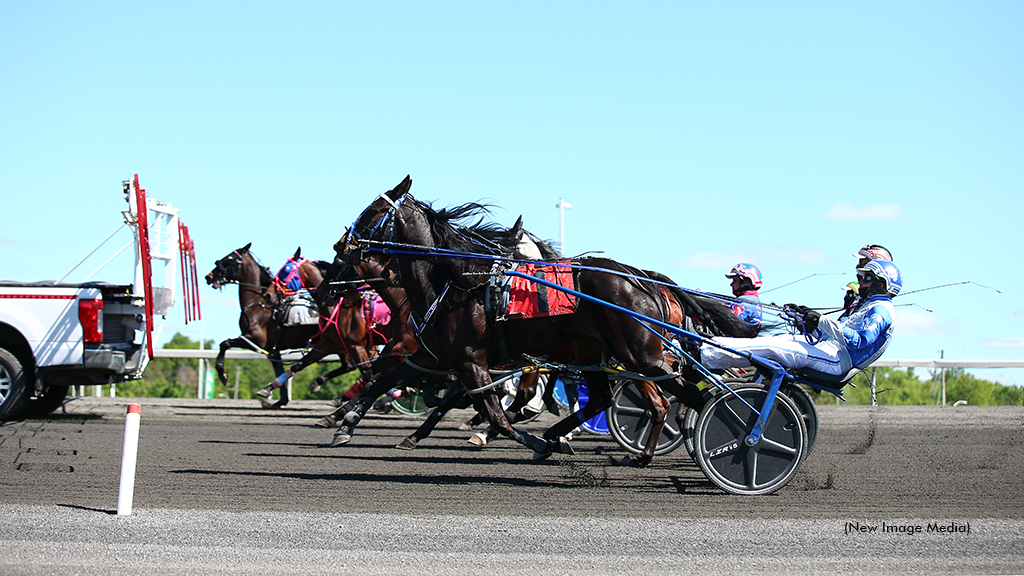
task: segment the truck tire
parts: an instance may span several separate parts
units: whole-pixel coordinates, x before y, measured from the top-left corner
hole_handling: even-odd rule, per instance
[[[22,416],[29,418],[41,417],[49,414],[61,406],[67,397],[69,390],[69,386],[50,386],[46,388],[41,396],[30,398],[26,404],[22,411]]]
[[[29,398],[29,394],[26,377],[20,360],[13,354],[4,348],[0,348],[0,421],[12,420],[20,417],[21,413]]]

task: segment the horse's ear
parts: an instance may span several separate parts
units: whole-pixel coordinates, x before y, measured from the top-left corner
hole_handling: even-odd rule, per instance
[[[293,257],[293,260],[298,260],[300,257],[301,250],[301,246],[299,247],[298,247]]]
[[[412,183],[411,178],[408,174],[403,181],[388,193],[388,195],[392,200],[396,200],[403,195],[410,191]]]
[[[520,241],[524,232],[522,216],[520,215],[517,220],[513,226],[509,231],[510,237],[517,242]]]
[[[238,250],[241,253],[246,252],[250,249],[251,245],[251,242]]]

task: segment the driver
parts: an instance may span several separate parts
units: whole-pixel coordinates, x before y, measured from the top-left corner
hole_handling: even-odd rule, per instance
[[[859,259],[856,269],[862,268],[871,260],[879,259],[893,262],[893,258],[891,252],[886,248],[879,244],[868,244],[861,248],[855,255]],[[840,316],[840,320],[849,316],[856,310],[859,304],[860,298],[858,294],[858,284],[857,280],[853,280],[844,287],[846,291],[844,299],[843,311]]]
[[[758,291],[762,285],[762,276],[760,270],[751,263],[738,263],[725,276],[731,279],[731,290],[736,299],[731,306],[733,313],[738,317],[756,328],[760,329],[762,321],[762,310]]]
[[[902,288],[902,276],[897,266],[888,260],[874,259],[858,268],[858,275],[860,304],[853,314],[840,322],[824,317],[807,307],[788,304],[784,308],[801,333],[758,337],[752,339],[716,337],[712,341],[728,348],[776,361],[788,370],[801,372],[805,375],[833,381],[843,381],[850,371],[868,366],[882,355],[892,337],[894,311],[892,300]],[[700,348],[701,363],[710,370],[749,366],[748,359],[707,343]]]

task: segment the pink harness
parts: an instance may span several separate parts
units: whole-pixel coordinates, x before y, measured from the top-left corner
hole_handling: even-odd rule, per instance
[[[391,312],[388,306],[384,302],[380,295],[373,291],[367,291],[363,297],[363,315],[368,329],[372,334],[376,334],[380,337],[382,342],[387,342],[387,337],[378,329],[391,323]],[[372,335],[371,337],[371,346],[372,344]]]
[[[286,296],[292,295],[305,288],[305,286],[301,279],[300,268],[308,260],[304,257],[301,257],[297,260],[290,258],[274,278],[273,282],[277,290]],[[281,272],[287,272],[286,277],[282,279]],[[288,265],[289,263],[294,264],[289,269]]]
[[[368,290],[363,294],[362,303],[362,313],[367,330],[370,334],[370,345],[373,345],[373,334],[379,336],[382,343],[387,341],[387,337],[377,328],[389,325],[391,317],[391,311],[376,292]],[[338,322],[338,318],[341,308],[342,299],[335,305],[330,316],[326,318],[321,316],[319,322],[319,330],[314,338],[318,337],[324,333],[329,327],[333,328],[347,355],[348,350]]]

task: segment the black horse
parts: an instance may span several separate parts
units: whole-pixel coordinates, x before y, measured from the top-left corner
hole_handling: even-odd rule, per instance
[[[591,397],[585,407],[551,427],[541,439],[509,425],[491,381],[489,370],[525,355],[543,356],[558,347],[571,343],[576,364],[597,365],[611,358],[631,372],[650,378],[688,404],[699,406],[704,400],[696,386],[678,380],[664,355],[662,337],[623,312],[585,300],[578,301],[574,313],[536,318],[503,320],[499,328],[485,305],[495,259],[506,259],[511,252],[510,248],[483,241],[471,228],[453,226],[451,221],[479,214],[479,205],[473,204],[439,212],[410,196],[411,178],[407,179],[369,205],[353,224],[344,242],[334,246],[340,259],[354,263],[369,250],[403,248],[394,254],[401,281],[407,292],[421,347],[410,359],[411,363],[431,369],[453,369],[470,391],[478,408],[486,410],[490,422],[504,435],[535,451],[535,458],[544,458],[555,452],[573,453],[564,435],[612,404],[612,389],[605,371],[588,371],[583,374]],[[659,289],[644,281],[645,272],[607,258],[585,258],[574,261],[573,275],[576,290],[600,300],[613,303],[651,318],[666,319],[669,307]],[[416,369],[407,363],[383,375],[373,385],[370,398],[416,376]],[[694,305],[694,312],[702,315],[705,324],[739,322],[723,304],[715,317]],[[369,406],[365,400],[345,416],[344,426],[353,429]]]
[[[325,281],[316,298],[320,308],[330,307],[343,292],[343,287],[366,283],[374,289],[392,310],[392,320],[384,347],[364,373],[364,377],[343,397],[347,401],[334,412],[318,421],[316,426],[333,427],[370,389],[366,386],[382,374],[402,364],[404,358],[413,354],[419,347],[413,324],[409,321],[410,305],[405,289],[400,285],[397,268],[393,266],[390,256],[380,253],[373,253],[351,265],[337,258],[328,274],[329,281]],[[410,450],[430,434],[445,414],[453,408],[465,408],[471,404],[461,384],[451,385],[444,374],[422,373],[419,381],[410,384],[427,392],[440,386],[439,391],[447,389],[443,396],[427,402],[431,409],[423,423],[395,448]],[[474,230],[487,241],[514,248],[516,257],[527,259],[553,258],[558,254],[547,244],[523,229],[521,218],[510,230],[494,226],[479,226]],[[345,444],[352,438],[346,427],[341,425],[332,442],[332,447]],[[516,399],[506,412],[516,419],[522,418],[519,409],[526,404],[527,397]],[[534,382],[536,374],[524,376],[524,382]],[[533,388],[521,387],[524,395]]]

